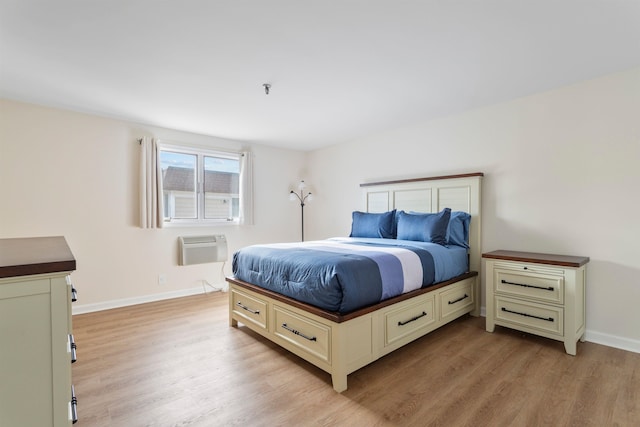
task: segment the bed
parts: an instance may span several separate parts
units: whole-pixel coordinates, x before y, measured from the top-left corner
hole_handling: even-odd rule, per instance
[[[235,328],[240,323],[332,375],[333,388],[338,392],[346,391],[348,374],[467,313],[478,317],[480,299],[478,275],[481,261],[481,189],[482,173],[467,174],[361,184],[363,199],[363,211],[354,213],[353,232],[359,213],[368,218],[393,214],[397,236],[386,236],[384,230],[378,239],[359,236],[296,244],[255,245],[234,253],[234,276],[229,278],[229,324]],[[429,245],[405,241],[408,229],[396,219],[401,212],[413,215],[411,221],[421,213],[431,213],[429,220],[447,213],[465,213],[470,215],[465,238],[468,244],[462,251],[444,240],[431,255]],[[335,280],[336,269],[342,273],[342,267],[327,267],[317,259],[334,258],[340,253],[348,253],[364,265],[375,263],[384,274],[373,274],[365,270],[347,273],[359,292],[331,286],[343,286],[345,274]],[[304,271],[285,270],[276,256],[285,249],[295,251],[293,258],[306,264]],[[442,260],[450,253],[457,259],[464,258],[465,266],[443,264]],[[411,260],[423,269],[420,276],[410,273],[403,260]],[[305,291],[316,286],[321,292],[315,295]],[[399,282],[403,270],[408,277]],[[441,230],[433,236],[441,236]]]

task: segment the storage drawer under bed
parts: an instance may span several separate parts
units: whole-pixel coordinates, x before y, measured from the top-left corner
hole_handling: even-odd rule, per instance
[[[232,289],[232,311],[244,319],[264,329],[267,329],[268,312],[267,308],[268,308],[267,302],[259,298],[252,296],[237,289]]]
[[[273,304],[273,314],[275,323],[274,330],[274,334],[278,337],[288,342],[298,348],[327,363],[331,363],[330,352],[331,332],[331,328],[300,314],[295,313],[283,307]]]
[[[475,282],[475,278],[471,278],[458,283],[447,290],[439,293],[441,315],[442,319],[446,319],[455,318],[459,316],[461,312],[472,310],[475,304],[475,300],[476,296],[473,290],[473,286]]]
[[[419,302],[404,306],[385,314],[385,346],[390,345],[433,324],[437,319],[435,308],[435,299],[433,295],[422,296]]]

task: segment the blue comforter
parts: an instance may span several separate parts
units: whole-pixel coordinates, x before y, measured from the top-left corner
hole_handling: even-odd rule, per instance
[[[398,295],[461,275],[468,270],[467,252],[465,248],[454,246],[447,247],[431,243],[389,239],[345,238],[336,238],[327,240],[296,243],[287,243],[249,246],[235,253],[233,257],[233,272],[236,278],[326,310],[344,314]]]

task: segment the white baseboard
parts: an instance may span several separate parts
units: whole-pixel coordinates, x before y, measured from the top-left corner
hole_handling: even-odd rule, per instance
[[[192,288],[173,291],[156,294],[108,301],[99,303],[79,305],[74,304],[72,307],[72,313],[73,315],[93,312],[128,306],[151,302],[182,297],[205,293],[205,290],[202,286]],[[210,292],[211,288],[207,288],[206,292]]]
[[[631,339],[594,331],[586,330],[585,337],[586,341],[620,349],[637,353],[640,353],[640,340]]]

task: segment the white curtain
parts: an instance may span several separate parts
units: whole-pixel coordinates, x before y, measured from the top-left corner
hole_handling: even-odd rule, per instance
[[[253,216],[253,176],[252,172],[253,168],[252,163],[252,155],[250,151],[241,152],[240,162],[239,201],[239,224],[244,225],[253,225],[254,221]]]
[[[140,141],[141,158],[140,165],[140,228],[163,228],[163,200],[162,177],[161,167],[158,161],[157,144],[156,140],[144,136]]]

